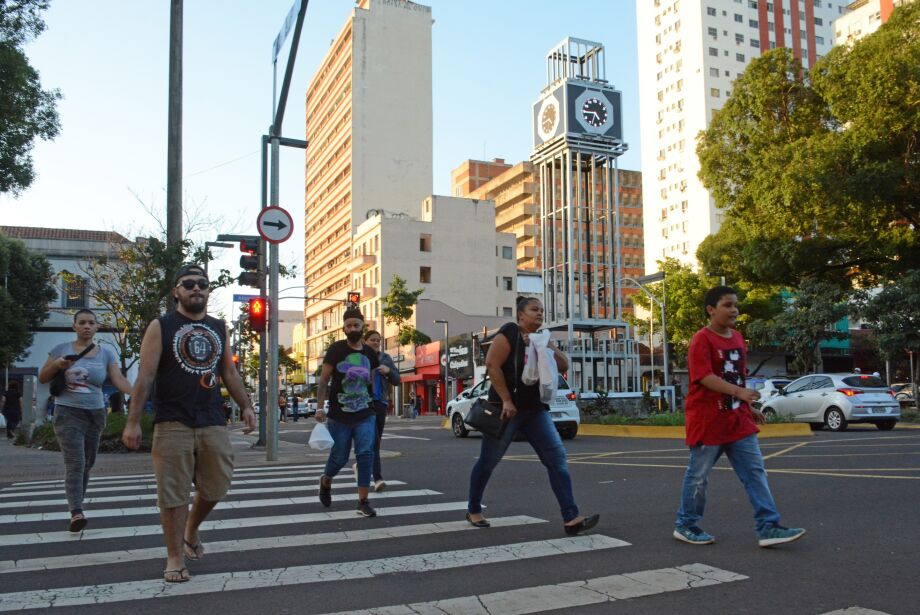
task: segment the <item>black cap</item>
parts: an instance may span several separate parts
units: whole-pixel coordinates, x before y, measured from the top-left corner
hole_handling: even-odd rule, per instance
[[[174,285],[183,277],[196,274],[207,278],[207,274],[202,266],[192,263],[188,263],[180,266],[174,277],[173,283]]]
[[[354,307],[349,307],[351,308],[346,309],[343,315],[343,321],[354,318],[364,321],[364,317],[359,309]]]

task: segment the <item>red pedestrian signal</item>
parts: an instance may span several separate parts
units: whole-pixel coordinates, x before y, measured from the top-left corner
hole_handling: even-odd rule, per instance
[[[260,333],[265,331],[266,328],[268,307],[267,300],[260,298],[254,298],[249,301],[249,326],[251,331]]]
[[[360,292],[348,292],[346,302],[349,306],[353,307],[357,307],[360,301]]]

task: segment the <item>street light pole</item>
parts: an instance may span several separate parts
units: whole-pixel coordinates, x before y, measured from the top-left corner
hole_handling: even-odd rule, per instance
[[[631,282],[639,288],[656,304],[660,307],[662,324],[663,358],[663,368],[664,386],[668,386],[669,382],[669,359],[667,342],[666,323],[666,298],[663,272],[644,276],[638,280],[631,277],[623,277],[622,280]],[[641,282],[653,282],[662,281],[662,301],[659,301]]]
[[[449,324],[447,320],[433,320],[434,324],[443,324],[445,341],[444,346],[445,357],[444,376],[444,388],[443,392],[444,396],[444,413],[446,414],[449,397],[448,389],[449,381],[449,368],[450,364],[449,347],[449,341],[448,328]]]

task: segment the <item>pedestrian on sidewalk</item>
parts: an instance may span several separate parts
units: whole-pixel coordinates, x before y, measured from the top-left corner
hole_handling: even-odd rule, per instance
[[[120,371],[118,359],[109,348],[95,345],[94,337],[100,327],[93,310],[81,309],[74,314],[72,326],[77,336],[74,341],[59,344],[52,348],[38,378],[41,383],[51,382],[59,372],[64,372],[65,387],[55,398],[55,414],[53,427],[63,455],[65,474],[65,491],[70,511],[69,531],[78,533],[86,526],[87,520],[83,510],[83,502],[89,483],[90,471],[94,464],[107,417],[106,402],[102,387],[107,378],[121,393],[131,393],[131,384]]]
[[[331,505],[332,480],[347,463],[353,442],[358,468],[358,501],[357,513],[369,517],[376,516],[376,512],[367,501],[374,457],[374,444],[376,436],[376,418],[373,404],[372,375],[379,365],[377,353],[362,341],[364,317],[356,307],[349,307],[343,315],[343,329],[347,339],[334,342],[326,351],[318,384],[316,421],[320,423],[327,422],[329,431],[334,441],[319,486],[319,500],[325,508]],[[329,411],[328,421],[323,408],[328,393]]]
[[[8,439],[14,438],[15,431],[22,419],[22,415],[20,383],[14,380],[8,383],[8,387],[4,394],[2,413],[6,421],[6,434]]]
[[[373,478],[374,491],[379,492],[387,488],[382,476],[380,452],[380,447],[389,405],[390,393],[390,388],[399,384],[401,379],[393,359],[388,353],[381,351],[382,338],[379,332],[370,329],[364,336],[365,343],[378,354],[380,364],[374,372],[373,389],[373,402],[376,418],[376,437],[374,445]]]
[[[154,430],[152,455],[157,487],[157,495],[167,552],[164,580],[171,583],[187,582],[190,577],[184,560],[199,561],[205,552],[199,536],[199,526],[230,487],[233,469],[233,454],[228,435],[221,391],[221,380],[240,408],[244,434],[255,429],[255,417],[251,402],[232,360],[225,322],[206,314],[210,286],[204,269],[195,263],[181,266],[174,278],[172,294],[177,306],[176,311],[150,322],[141,345],[139,372],[132,395],[122,440],[130,449],[138,449],[141,439],[140,418],[150,393],[154,391]],[[195,499],[189,512],[189,494],[193,480],[196,488]]]
[[[549,406],[540,400],[539,383],[525,385],[520,381],[524,366],[525,346],[529,344],[529,335],[538,331],[543,325],[544,309],[541,300],[531,297],[519,297],[517,303],[517,323],[505,323],[494,337],[486,357],[487,372],[491,382],[489,401],[502,402],[502,419],[508,422],[500,439],[483,432],[480,455],[472,470],[470,481],[467,520],[472,526],[483,528],[491,526],[483,516],[481,503],[486,486],[494,470],[517,432],[524,435],[546,468],[552,489],[559,504],[566,535],[577,535],[591,529],[598,523],[599,515],[581,516],[575,502],[565,447],[550,417]],[[547,347],[553,351],[558,371],[562,373],[568,370],[568,358],[551,341]]]
[[[731,287],[717,286],[706,293],[703,307],[710,322],[693,336],[688,352],[689,384],[685,414],[686,443],[690,449],[690,458],[683,482],[681,500],[673,533],[674,538],[690,544],[701,545],[714,543],[714,537],[698,527],[704,512],[709,473],[716,462],[724,452],[744,487],[753,508],[759,546],[768,547],[796,540],[804,535],[805,529],[783,527],[767,479],[767,475],[756,435],[759,431],[756,423],[765,423],[763,414],[749,405],[760,397],[759,392],[745,387],[746,363],[746,348],[743,336],[734,328],[739,313],[737,294]]]

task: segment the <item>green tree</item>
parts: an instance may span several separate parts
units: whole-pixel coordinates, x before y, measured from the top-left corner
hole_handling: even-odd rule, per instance
[[[400,345],[413,344],[424,344],[431,341],[429,337],[411,325],[407,324],[414,315],[414,309],[419,297],[425,289],[418,289],[414,291],[408,291],[405,280],[395,274],[390,282],[389,291],[385,298],[385,306],[382,310],[383,315],[386,320],[396,325],[397,329],[397,339]]]
[[[886,358],[893,360],[901,360],[908,351],[912,351],[916,357],[920,357],[920,270],[914,270],[872,296],[868,293],[862,293],[860,299],[860,315],[871,324],[875,332],[879,349]],[[915,371],[911,378],[912,382],[920,382],[920,359],[915,364]]]
[[[36,138],[51,140],[61,131],[55,103],[62,98],[58,90],[42,90],[38,72],[31,66],[22,48],[24,44],[38,36],[46,28],[40,13],[48,8],[49,0],[19,0],[0,2],[0,193],[19,194],[33,182],[35,175],[31,153]]]
[[[45,257],[31,251],[20,241],[0,235],[0,332],[0,366],[7,367],[24,357],[33,340],[35,330],[49,316],[49,305],[56,297],[51,266]]]

